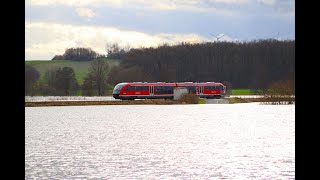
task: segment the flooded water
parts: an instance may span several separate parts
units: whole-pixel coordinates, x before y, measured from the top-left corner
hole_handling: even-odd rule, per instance
[[[247,104],[213,104],[191,105],[144,105],[90,106],[38,107],[25,107],[25,179],[32,179],[295,179],[295,105],[259,105],[255,103]]]

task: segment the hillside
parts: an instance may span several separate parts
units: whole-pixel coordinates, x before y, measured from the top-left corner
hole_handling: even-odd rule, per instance
[[[40,73],[40,81],[43,81],[44,79],[45,72],[49,70],[61,67],[70,67],[74,69],[76,76],[76,78],[79,84],[82,84],[85,77],[88,72],[88,68],[90,67],[90,62],[92,61],[79,61],[61,60],[28,60],[24,63],[31,65],[37,69]],[[120,62],[119,60],[109,59],[104,59],[109,65],[109,70],[114,66],[119,66]]]

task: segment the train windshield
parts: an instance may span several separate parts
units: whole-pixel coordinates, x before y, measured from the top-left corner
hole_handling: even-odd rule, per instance
[[[122,89],[122,87],[127,83],[122,83],[118,84],[114,87],[113,92],[113,94],[119,94],[121,89]]]

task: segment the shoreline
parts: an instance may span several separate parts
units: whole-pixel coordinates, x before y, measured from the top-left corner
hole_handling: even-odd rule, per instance
[[[97,105],[164,105],[185,104],[190,104],[192,103],[179,102],[181,101],[173,100],[158,99],[155,99],[151,100],[133,100],[111,101],[62,101],[58,101],[36,102],[25,102],[25,107],[34,107],[53,106],[76,106]],[[255,102],[259,102],[269,104],[286,104],[282,102],[288,102],[288,104],[295,104],[295,98],[282,98],[278,99],[270,98],[227,98],[229,102],[229,104],[248,103]],[[204,104],[202,103],[197,103],[200,104]]]
[[[184,104],[177,101],[171,100],[158,99],[160,100],[133,100],[113,101],[61,101],[41,102],[25,102],[25,107],[32,107],[51,106],[77,106],[96,105],[163,105],[180,104]]]

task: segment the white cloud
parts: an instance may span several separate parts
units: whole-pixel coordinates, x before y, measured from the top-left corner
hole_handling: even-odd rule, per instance
[[[123,30],[110,27],[79,26],[75,26],[63,24],[56,24],[41,22],[33,23],[35,22],[26,22],[25,27],[26,27],[25,34],[26,39],[25,42],[25,53],[26,59],[51,59],[55,55],[59,55],[63,54],[66,48],[77,47],[89,47],[101,54],[106,54],[105,48],[107,43],[118,43],[122,47],[129,46],[134,48],[143,47],[157,46],[164,43],[168,43],[172,44],[180,42],[191,42],[191,43],[204,41],[208,40],[206,38],[195,34],[168,34],[163,33],[152,35],[135,31]]]
[[[146,15],[142,12],[138,12],[134,14],[137,15],[135,16],[142,17]]]
[[[258,2],[266,5],[274,5],[276,1],[277,0],[258,0]]]
[[[177,5],[173,3],[167,3],[159,2],[155,2],[157,3],[152,3],[151,6],[152,8],[160,10],[173,10],[177,9]]]
[[[212,8],[214,4],[245,4],[250,2],[250,0],[186,0],[188,1],[182,0],[147,0],[149,1],[143,0],[80,0],[82,1],[74,0],[31,0],[31,4],[36,5],[61,5],[77,7],[93,7],[106,6],[118,8],[129,8],[136,7],[150,8],[158,10],[165,10],[186,9],[184,8],[190,9],[194,9],[194,7],[204,9]]]
[[[90,18],[95,16],[95,14],[92,10],[88,8],[84,8],[80,7],[81,8],[76,8],[76,11],[79,16],[85,17],[89,17]]]
[[[50,5],[57,4],[73,6],[86,6],[96,4],[100,4],[98,5],[104,4],[108,4],[113,6],[117,6],[130,5],[128,6],[137,5],[144,5],[151,6],[155,4],[161,4],[166,5],[164,4],[185,5],[195,5],[200,4],[206,2],[222,3],[227,4],[242,4],[250,2],[250,0],[186,0],[162,0],[160,3],[159,0],[147,0],[149,1],[143,0],[80,0],[82,1],[76,0],[67,0],[69,1],[63,0],[30,0],[31,3],[35,5]],[[260,1],[274,1],[272,0],[257,0]]]
[[[89,6],[93,4],[97,4],[98,5],[102,3],[108,2],[112,3],[112,0],[80,0],[31,0],[30,3],[34,5],[59,5],[74,6],[78,7],[83,6]],[[116,1],[118,0],[114,0]]]
[[[228,9],[228,6],[231,6],[235,4],[242,5],[250,3],[253,0],[160,0],[162,1],[156,0],[80,0],[82,1],[74,0],[31,0],[28,4],[40,6],[48,6],[55,5],[68,6],[76,8],[101,8],[105,7],[118,8],[127,8],[146,9],[158,11],[165,11],[180,10],[193,12],[210,13],[215,13],[228,16],[232,16],[236,15],[236,10]],[[77,11],[80,16],[83,16],[84,12],[88,16],[88,12],[81,9],[81,13]],[[222,5],[221,7],[218,5]]]
[[[231,4],[242,4],[249,3],[249,0],[210,0],[210,2],[218,3]]]
[[[263,5],[269,7],[273,8],[275,11],[276,12],[286,16],[295,16],[295,1],[293,0],[257,0],[258,3]]]

